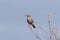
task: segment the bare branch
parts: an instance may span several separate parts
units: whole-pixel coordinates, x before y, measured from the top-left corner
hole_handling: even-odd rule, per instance
[[[42,28],[43,27],[38,27],[39,29],[43,31],[47,34],[49,33]]]
[[[48,15],[48,25],[50,34],[49,37],[50,35],[50,40],[52,40],[52,35],[51,28],[50,23],[51,25],[50,20],[50,12]]]
[[[58,34],[56,26],[54,26],[53,29],[53,33],[55,37],[56,40],[59,40]]]
[[[38,32],[34,32],[30,27],[30,29],[34,35],[34,36],[40,40],[43,40],[39,37]]]

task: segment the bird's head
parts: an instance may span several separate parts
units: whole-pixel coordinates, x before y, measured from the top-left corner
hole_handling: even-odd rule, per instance
[[[32,16],[28,14],[24,15],[27,17],[31,17]]]

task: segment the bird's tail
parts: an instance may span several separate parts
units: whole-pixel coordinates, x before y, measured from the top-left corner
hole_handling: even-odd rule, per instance
[[[34,24],[32,24],[33,28],[36,28]]]

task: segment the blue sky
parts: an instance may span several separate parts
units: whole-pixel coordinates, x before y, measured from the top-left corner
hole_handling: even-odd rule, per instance
[[[36,26],[40,26],[38,25],[43,26],[42,29],[43,27],[46,31],[47,29],[46,25],[47,27],[48,25],[47,19],[48,17],[48,13],[51,13],[51,24],[52,22],[51,26],[52,25],[55,23],[59,31],[60,31],[59,29],[60,27],[59,28],[60,24],[60,0],[0,0],[0,40],[37,40],[37,39],[31,32],[27,26],[28,26],[27,21],[26,23],[26,18],[25,14],[28,12],[31,14],[34,20]]]

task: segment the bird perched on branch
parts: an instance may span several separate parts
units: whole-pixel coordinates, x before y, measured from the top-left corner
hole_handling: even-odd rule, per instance
[[[26,15],[27,17],[27,22],[30,26],[31,24],[33,28],[37,28],[35,26],[32,18],[31,15]]]

